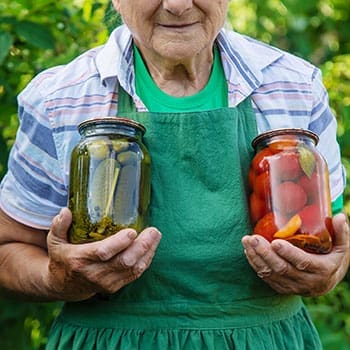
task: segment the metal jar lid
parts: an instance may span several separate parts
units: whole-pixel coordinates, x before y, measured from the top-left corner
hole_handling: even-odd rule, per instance
[[[94,127],[94,129],[102,129],[108,127],[119,126],[130,127],[138,130],[141,131],[142,135],[146,132],[146,128],[140,123],[128,118],[123,117],[119,117],[107,116],[105,117],[98,117],[86,120],[79,124],[78,127],[79,132],[81,133],[88,127]]]
[[[267,131],[259,135],[253,139],[252,144],[252,145],[255,149],[259,143],[267,139],[278,136],[293,135],[307,136],[308,137],[317,145],[319,138],[317,134],[309,130],[300,128],[279,128],[281,129],[276,129]]]

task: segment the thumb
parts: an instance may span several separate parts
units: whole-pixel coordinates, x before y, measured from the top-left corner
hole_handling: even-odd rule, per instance
[[[68,242],[67,233],[72,221],[72,216],[71,211],[67,208],[62,208],[60,212],[53,220],[49,234],[54,241],[59,242]]]
[[[332,222],[334,230],[334,247],[343,251],[349,249],[350,239],[350,232],[349,223],[347,217],[344,213],[339,213],[334,216]]]

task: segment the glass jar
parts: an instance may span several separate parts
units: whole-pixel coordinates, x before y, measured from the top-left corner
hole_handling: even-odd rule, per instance
[[[138,233],[148,225],[148,212],[150,200],[150,156],[142,140],[145,130],[144,126],[132,120],[124,118],[108,117],[104,118],[87,120],[78,126],[81,139],[72,152],[71,157],[69,197],[69,208],[72,213],[72,224],[68,233],[69,241],[73,243],[82,243],[100,240],[113,234],[124,228],[134,228]]]
[[[328,169],[325,161],[316,148],[318,141],[318,136],[311,131],[300,129],[279,129],[263,133],[255,138],[252,144],[257,153],[252,161],[249,173],[249,179],[250,195],[249,199],[251,220],[254,226],[253,233],[262,235],[270,242],[277,238],[286,240],[308,252],[317,253],[326,253],[331,250],[333,231]]]

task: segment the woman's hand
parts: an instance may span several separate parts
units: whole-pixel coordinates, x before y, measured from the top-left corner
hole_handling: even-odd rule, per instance
[[[61,299],[68,301],[75,301],[87,299],[97,293],[113,293],[132,281],[140,277],[145,270],[149,267],[161,238],[160,232],[152,227],[146,229],[137,236],[136,231],[129,229],[125,229],[103,240],[86,244],[71,244],[67,242],[67,233],[71,220],[71,212],[65,207],[59,215],[54,218],[52,226],[47,238],[47,246],[49,258],[47,278],[46,282],[50,289]]]
[[[333,219],[333,224],[335,232],[335,238],[332,251],[328,254],[313,254],[305,252],[284,240],[274,240],[271,244],[260,235],[244,236],[242,239],[242,243],[245,249],[245,253],[250,264],[257,273],[257,275],[278,292],[282,294],[296,294],[304,296],[316,296],[324,294],[328,292],[336,286],[344,277],[349,266],[350,246],[350,233],[349,226],[345,214],[338,214]]]

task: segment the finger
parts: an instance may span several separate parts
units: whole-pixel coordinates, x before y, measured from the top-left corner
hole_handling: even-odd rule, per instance
[[[260,265],[258,271],[259,277],[263,277],[265,278],[270,275],[273,272],[279,275],[286,275],[291,274],[292,267],[287,261],[277,254],[275,252],[272,248],[271,244],[264,238],[256,235],[256,244],[254,248],[255,253],[257,257],[255,258],[255,262],[259,261]],[[269,275],[268,272],[271,269],[271,273]]]
[[[102,287],[102,292],[104,293],[111,294],[115,293],[120,289],[126,285],[132,282],[138,278],[139,277],[130,270],[128,271],[121,272],[117,277],[115,273],[110,273],[110,278],[105,281]]]
[[[347,217],[343,212],[334,216],[332,221],[334,229],[334,244],[333,249],[331,253],[335,253],[340,260],[337,265],[336,276],[338,281],[342,280],[346,274],[349,268],[350,264],[350,233],[349,222]]]
[[[50,233],[51,235],[55,240],[67,242],[67,233],[72,221],[72,215],[69,209],[67,208],[62,208],[59,214],[53,220],[51,227]]]
[[[157,248],[159,244],[159,240],[158,243],[152,245],[151,249],[148,250],[135,265],[133,269],[133,271],[138,277],[142,275],[142,274],[150,265],[152,261],[155,254]]]
[[[319,255],[308,253],[301,249],[284,240],[279,239],[275,240],[271,243],[271,247],[276,254],[281,258],[287,262],[293,267],[299,271],[303,271],[309,273],[318,273],[323,264]]]
[[[153,227],[143,230],[137,238],[132,246],[121,254],[117,255],[117,263],[121,266],[125,268],[129,268],[134,266],[138,262],[140,263],[141,269],[145,268],[144,264],[148,265],[147,264],[149,258],[152,257],[160,241],[161,237],[161,234],[156,228]]]
[[[274,240],[271,244],[273,250],[284,259],[288,261],[293,266],[300,271],[310,272],[311,273],[320,273],[321,269],[326,269],[323,255],[320,255],[308,253],[299,248],[295,247],[288,242],[281,240]],[[345,214],[338,214],[333,219],[333,223],[335,234],[335,238],[334,247],[332,253],[338,253],[343,254],[349,250],[349,226]],[[328,258],[328,268],[334,259]]]
[[[308,281],[313,277],[311,275],[303,273],[302,277],[297,270],[286,261],[279,257],[272,251],[268,252],[272,248],[265,239],[253,235],[242,239],[242,242],[246,249],[245,249],[248,260],[257,273],[257,276],[265,281],[268,285],[279,293],[284,294],[296,294],[301,292],[301,288],[303,288],[302,293],[307,293],[307,287],[305,283],[300,283],[303,276],[307,276]],[[273,258],[269,259],[270,253]],[[258,248],[261,244],[262,246]]]
[[[265,279],[271,276],[273,271],[266,261],[264,257],[266,255],[269,248],[269,243],[263,238],[256,235],[251,236],[247,236],[242,239],[242,243],[245,248],[245,253],[249,263],[252,267],[257,273],[260,278]],[[259,253],[256,249],[262,244],[265,247],[263,251]]]
[[[85,254],[86,257],[94,261],[100,261],[105,262],[111,259],[118,254],[129,247],[133,242],[137,236],[137,232],[132,229],[123,229],[112,235],[100,241],[80,245],[81,253]]]
[[[333,217],[333,222],[332,220],[334,231],[335,237],[334,244],[334,248],[337,249],[345,250],[349,249],[350,234],[349,223],[347,218],[345,214],[343,213],[339,213]]]
[[[256,253],[255,248],[259,243],[258,239],[254,236],[247,236],[242,239],[242,243],[244,247],[244,252],[248,260],[248,261],[255,271],[263,270],[266,266],[266,264],[262,258]]]
[[[103,264],[96,262],[93,264],[86,266],[85,271],[87,278],[95,285],[99,292],[113,293],[125,285],[140,277],[145,270],[149,267],[161,237],[160,232],[154,228],[148,228],[141,233],[129,248],[118,254],[112,259]]]
[[[113,265],[109,263],[109,266],[100,263],[97,263],[86,266],[85,273],[86,278],[93,287],[94,290],[101,293],[106,293],[110,294],[114,293],[127,284],[135,280],[138,276],[130,269],[126,269],[124,270],[120,269],[116,271]]]

